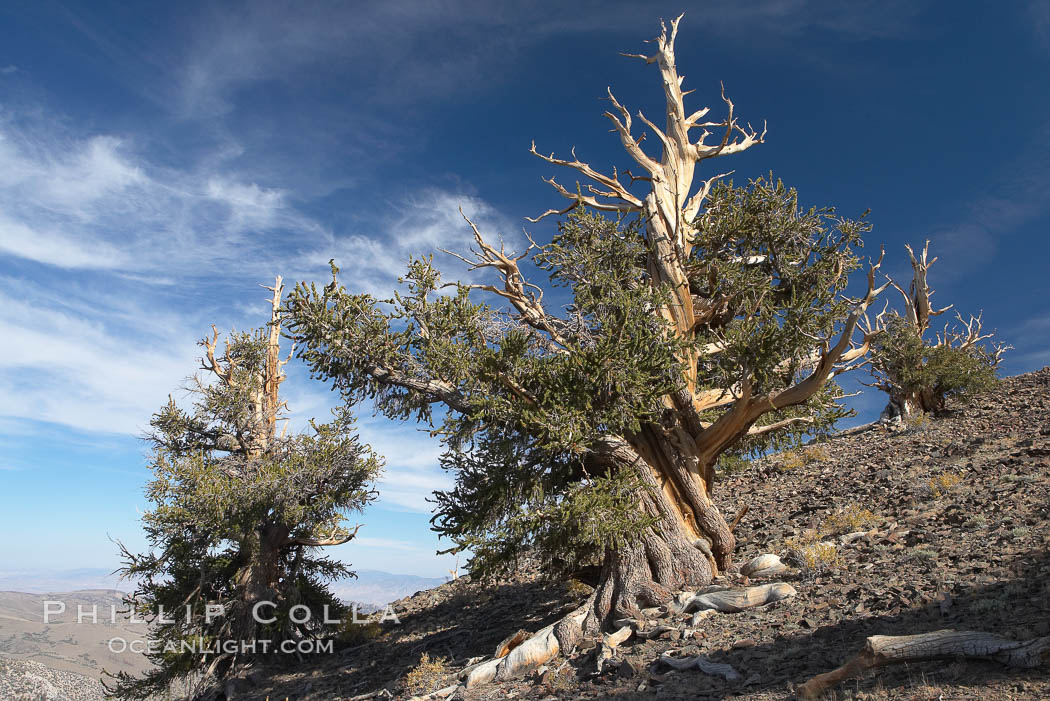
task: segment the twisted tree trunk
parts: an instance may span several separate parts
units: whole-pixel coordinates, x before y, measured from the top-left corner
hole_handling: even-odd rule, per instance
[[[889,402],[883,412],[883,416],[894,419],[908,420],[925,413],[939,411],[944,408],[944,398],[938,396],[930,390],[918,390],[910,392],[905,392],[894,388],[890,393]]]
[[[613,469],[633,471],[642,483],[639,510],[657,520],[636,539],[619,548],[611,548],[606,552],[588,614],[582,623],[583,632],[591,635],[608,628],[615,619],[638,617],[641,608],[665,604],[677,590],[709,584],[717,573],[731,565],[735,541],[728,524],[710,498],[704,478],[688,467],[701,464],[697,454],[683,454],[653,428],[648,428],[629,440],[610,439],[602,446],[601,457]]]

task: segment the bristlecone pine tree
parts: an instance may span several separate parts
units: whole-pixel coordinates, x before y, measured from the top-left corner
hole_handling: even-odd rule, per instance
[[[996,382],[996,369],[1009,346],[996,342],[986,343],[994,334],[982,334],[982,315],[973,316],[967,321],[957,313],[958,326],[952,328],[950,322],[931,342],[927,341],[931,318],[949,311],[952,305],[939,309],[931,307],[930,297],[933,293],[927,282],[928,270],[938,258],[928,259],[929,240],[918,257],[910,246],[906,246],[913,270],[912,282],[907,292],[895,282],[890,282],[904,299],[904,315],[885,311],[876,317],[876,327],[883,332],[874,339],[871,356],[871,371],[875,381],[868,386],[876,387],[890,395],[883,417],[905,419],[943,409],[947,398],[952,396],[964,399],[979,391],[988,389]]]
[[[549,245],[532,244],[518,256],[488,242],[474,225],[470,270],[497,274],[499,283],[443,283],[430,257],[411,261],[400,293],[385,301],[347,291],[335,281],[322,289],[301,283],[288,298],[289,330],[314,374],[333,383],[351,404],[366,398],[393,420],[413,417],[434,422],[447,448],[443,465],[455,474],[455,488],[436,494],[435,530],[472,553],[471,573],[489,574],[526,551],[543,558],[546,572],[592,573],[596,588],[583,612],[565,619],[552,631],[561,649],[568,650],[581,633],[593,634],[617,619],[666,602],[676,589],[706,583],[731,565],[735,543],[729,524],[712,500],[716,459],[725,452],[800,430],[819,429],[842,413],[832,378],[863,358],[871,341],[857,326],[876,294],[877,262],[867,271],[867,287],[857,300],[842,296],[867,224],[837,218],[830,209],[799,210],[795,192],[770,179],[741,188],[718,184],[719,175],[696,184],[693,172],[702,161],[743,151],[761,142],[764,135],[738,123],[731,100],[723,121],[705,121],[708,109],[686,112],[674,54],[677,19],[657,37],[655,54],[638,57],[658,68],[666,99],[667,121],[663,129],[639,115],[663,151],[659,159],[646,153],[628,110],[609,93],[613,109],[605,114],[643,174],[603,174],[575,158],[539,157],[587,176],[592,183],[570,189],[548,181],[570,204],[542,215],[567,215]],[[547,309],[542,287],[526,280],[520,264],[527,259],[572,301],[558,315]],[[475,293],[490,294],[495,307],[475,300]],[[617,212],[615,222],[599,212]]]
[[[355,436],[353,417],[341,408],[329,424],[311,423],[312,431],[293,435],[275,431],[286,405],[278,396],[288,358],[280,360],[282,283],[278,276],[273,292],[271,323],[253,332],[231,334],[217,358],[218,331],[201,341],[206,353],[201,365],[213,381],[199,375],[192,378],[193,410],[187,413],[172,400],[151,418],[151,467],[154,477],[146,492],[154,507],[142,515],[150,552],[135,555],[121,544],[125,564],[121,574],[137,583],[129,603],[140,617],[151,622],[151,659],[157,666],[139,679],[120,674],[110,691],[123,698],[145,698],[182,680],[202,690],[235,671],[244,662],[266,656],[260,643],[255,654],[242,654],[241,642],[266,641],[271,656],[281,642],[325,635],[325,606],[331,620],[346,614],[345,607],[327,590],[326,581],[350,574],[342,563],[317,555],[317,548],[349,542],[358,530],[345,528],[346,514],[360,510],[376,496],[371,486],[381,470],[381,461]]]

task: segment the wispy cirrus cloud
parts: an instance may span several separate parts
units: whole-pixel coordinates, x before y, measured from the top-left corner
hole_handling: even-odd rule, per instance
[[[218,171],[178,170],[154,162],[134,150],[132,142],[112,135],[74,136],[9,119],[0,123],[0,251],[12,256],[65,269],[102,269],[139,275],[159,271],[175,276],[203,277],[219,270],[257,277],[262,269],[268,274],[279,254],[274,243],[291,230],[304,242],[325,240],[329,234],[315,221],[287,205],[285,192]]]
[[[166,396],[181,384],[196,353],[191,338],[180,337],[176,328],[163,335],[138,336],[131,343],[125,327],[116,334],[117,324],[86,318],[70,310],[44,305],[26,280],[0,280],[0,334],[5,340],[5,352],[0,355],[0,412],[7,417],[60,424],[88,432],[139,435],[148,425],[149,416],[160,406]]]
[[[1022,255],[1015,247],[1019,242],[1015,237],[1016,231],[1050,212],[1050,203],[1045,194],[1050,185],[1050,121],[1026,138],[1021,149],[1009,157],[983,181],[975,184],[975,188],[956,217],[931,231],[931,252],[944,258],[936,267],[938,279],[948,284],[985,265],[997,255],[1006,252],[1012,255]],[[922,243],[916,238],[913,245]]]
[[[1043,48],[1050,50],[1050,4],[1044,0],[1030,0],[1027,6],[1028,16],[1031,21],[1031,26],[1035,34],[1036,38],[1040,41]]]
[[[522,238],[508,218],[484,200],[471,194],[434,188],[426,188],[419,192],[409,194],[399,201],[391,201],[380,210],[381,214],[357,221],[354,232],[341,236],[333,235],[327,243],[301,257],[291,266],[305,273],[327,269],[329,260],[333,258],[342,271],[341,279],[349,288],[388,298],[397,278],[404,274],[410,258],[433,254],[449,279],[456,279],[465,266],[440,252],[446,250],[466,254],[473,240],[470,228],[464,216],[476,224],[488,240],[495,242],[501,237],[509,248],[521,247]]]
[[[258,284],[281,272],[289,282],[325,278],[330,257],[343,264],[348,286],[387,297],[409,257],[445,247],[464,249],[470,231],[457,210],[461,209],[489,231],[507,230],[508,224],[499,212],[476,196],[437,189],[422,190],[353,223],[357,230],[333,231],[302,211],[287,189],[268,187],[208,163],[186,170],[159,164],[135,148],[134,140],[112,135],[71,135],[46,120],[32,127],[9,113],[0,122],[0,258],[7,261],[9,274],[0,279],[0,333],[15,350],[0,359],[0,413],[10,418],[57,423],[85,431],[138,434],[159,405],[195,369],[196,341],[212,322],[221,329],[257,327],[267,318]],[[422,509],[422,496],[440,483],[422,474],[405,476],[397,503],[405,508]],[[332,398],[297,388],[293,381],[287,391],[308,400],[296,409],[299,416],[323,415]]]
[[[395,0],[367,5],[328,3],[259,2],[214,8],[186,48],[174,101],[185,118],[209,118],[235,111],[245,87],[263,79],[291,82],[321,64],[353,75],[364,102],[383,105],[413,103],[470,90],[503,78],[522,51],[556,38],[600,32],[634,32],[638,26],[650,26],[655,36],[658,18],[670,19],[682,12],[681,3],[662,2],[645,4],[588,0],[576,3],[530,2],[499,5],[473,0],[420,3],[409,0]],[[816,31],[843,40],[898,37],[912,34],[916,17],[928,3],[891,0],[840,3],[829,0],[763,0],[746,4],[725,0],[687,11],[688,20],[715,37],[757,36],[790,39]]]

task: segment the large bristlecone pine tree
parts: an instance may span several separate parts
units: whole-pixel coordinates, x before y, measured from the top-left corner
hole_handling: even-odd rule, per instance
[[[697,166],[710,159],[736,154],[762,142],[763,134],[739,124],[731,101],[723,96],[727,115],[711,122],[706,108],[687,113],[674,53],[677,19],[656,38],[654,54],[639,57],[658,72],[666,99],[666,124],[662,129],[639,113],[650,137],[644,143],[629,111],[609,92],[609,118],[637,171],[605,174],[579,160],[537,155],[550,164],[571,168],[588,179],[570,188],[547,180],[569,203],[540,216],[563,216],[552,242],[514,254],[492,243],[469,221],[474,241],[470,256],[459,256],[477,276],[469,282],[443,283],[429,256],[411,261],[401,291],[388,301],[350,292],[335,280],[324,288],[301,284],[289,298],[290,331],[315,375],[332,382],[350,403],[367,400],[392,419],[418,418],[432,423],[448,449],[443,464],[456,476],[455,488],[437,494],[435,529],[473,554],[471,572],[489,574],[526,551],[544,559],[546,570],[591,577],[596,587],[585,611],[554,630],[563,650],[583,631],[591,634],[644,607],[664,603],[678,588],[705,584],[731,565],[735,543],[727,518],[712,501],[716,460],[727,451],[750,449],[822,429],[843,413],[832,378],[862,359],[871,339],[857,327],[877,293],[874,262],[858,298],[844,295],[866,224],[837,218],[831,209],[799,209],[795,192],[770,178],[737,189],[713,176],[698,181]],[[524,266],[548,277],[547,294],[565,304],[556,314],[539,284],[526,280]]]

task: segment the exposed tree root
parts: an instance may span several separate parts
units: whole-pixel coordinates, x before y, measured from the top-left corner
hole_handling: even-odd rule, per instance
[[[585,604],[560,620],[527,637],[520,631],[501,642],[496,651],[497,656],[464,669],[460,674],[464,687],[471,688],[488,682],[514,679],[537,669],[563,651],[568,654],[587,633],[587,627],[607,618],[597,612],[604,608],[601,590],[596,590]],[[795,595],[795,589],[786,583],[771,583],[738,590],[726,590],[700,594],[685,592],[659,599],[656,588],[646,592],[654,597],[646,603],[667,606],[677,613],[710,612],[732,613],[778,601]],[[637,631],[640,637],[651,637],[643,631],[636,615],[617,618],[617,631],[603,636],[596,658],[597,672],[601,672],[606,661],[612,657],[616,648]],[[735,672],[704,660],[692,659],[688,664],[699,668],[707,673],[730,677]],[[636,600],[629,606],[621,606],[621,610],[631,609],[640,617]],[[684,664],[679,660],[675,660],[668,665]]]
[[[1050,663],[1050,636],[1026,641],[1008,640],[985,632],[942,630],[922,634],[906,636],[872,636],[867,639],[864,648],[842,666],[830,672],[819,675],[796,688],[795,692],[798,699],[817,699],[828,690],[843,681],[857,676],[870,669],[893,664],[947,658],[989,659],[1011,667],[1033,668]]]
[[[679,658],[674,657],[665,652],[660,656],[659,660],[676,670],[696,668],[706,674],[723,677],[728,681],[734,681],[740,679],[740,674],[729,664],[711,662],[702,656]]]

